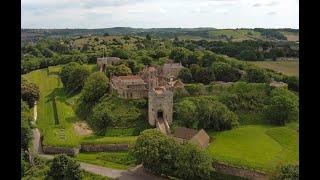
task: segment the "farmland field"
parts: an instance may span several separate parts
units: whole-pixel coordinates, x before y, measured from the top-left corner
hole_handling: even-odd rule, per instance
[[[278,127],[263,125],[246,125],[229,131],[219,132],[209,132],[209,135],[214,138],[212,142],[207,149],[208,153],[216,160],[232,165],[267,172],[273,171],[279,163],[287,163],[294,164],[298,163],[299,158],[298,147],[298,132],[292,128],[292,125],[283,127]]]
[[[293,76],[299,77],[299,61],[297,60],[282,60],[280,61],[253,61],[255,62],[248,61],[248,62],[256,65],[262,68],[272,69],[272,70],[283,73],[283,74]]]

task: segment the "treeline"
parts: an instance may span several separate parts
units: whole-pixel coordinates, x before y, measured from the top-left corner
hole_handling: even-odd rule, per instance
[[[228,55],[228,56],[237,58],[243,60],[247,60],[252,61],[270,59],[276,60],[277,58],[286,57],[299,57],[299,47],[297,43],[291,42],[279,42],[263,41],[261,40],[257,41],[251,40],[247,40],[240,42],[236,42],[228,41],[230,42],[199,40],[201,41],[185,40],[180,40],[176,39],[174,42],[174,45],[180,47],[184,47],[190,50],[200,49],[203,48],[214,52],[220,54]]]

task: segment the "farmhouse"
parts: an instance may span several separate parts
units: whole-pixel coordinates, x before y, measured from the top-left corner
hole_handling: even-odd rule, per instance
[[[180,142],[187,141],[191,142],[191,143],[196,145],[200,147],[200,148],[204,148],[207,147],[210,141],[210,138],[206,132],[202,128],[200,131],[196,131],[196,130],[183,127],[177,127],[173,135],[173,136],[176,140]]]

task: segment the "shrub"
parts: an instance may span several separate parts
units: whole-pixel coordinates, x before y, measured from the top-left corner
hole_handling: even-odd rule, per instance
[[[32,118],[29,107],[28,106],[25,102],[21,100],[21,147],[23,150],[27,150],[32,140],[33,136],[32,129],[30,123],[30,122],[32,119]]]
[[[211,66],[215,75],[215,79],[219,81],[231,82],[238,81],[241,77],[241,76],[240,72],[236,69],[231,67],[231,65],[225,63],[219,62],[214,62]]]
[[[284,78],[284,82],[288,84],[288,89],[294,91],[299,92],[299,79],[297,77],[293,76],[288,76]]]
[[[111,56],[118,57],[122,59],[128,59],[129,57],[129,56],[128,52],[122,49],[116,49],[112,51]]]
[[[207,179],[209,174],[213,171],[211,159],[205,154],[205,152],[192,145],[188,143],[182,144],[178,144],[174,139],[163,134],[157,129],[150,129],[142,132],[138,138],[136,143],[130,151],[130,153],[136,158],[138,163],[143,163],[144,167],[148,169],[154,173],[158,175],[162,175],[173,176],[184,179]]]
[[[213,81],[215,80],[215,75],[211,68],[200,68],[198,71],[197,70],[193,76],[194,81],[198,83],[208,84]]]
[[[63,67],[60,72],[59,75],[64,86],[68,91],[73,92],[77,92],[81,90],[87,77],[89,76],[90,72],[90,71],[87,67],[74,62],[71,62],[64,66]]]
[[[105,75],[104,73],[100,72],[96,72],[92,74],[85,80],[84,86],[81,92],[81,96],[84,102],[94,102],[96,101],[104,95],[108,90],[109,80]]]
[[[59,155],[55,156],[52,162],[48,175],[55,179],[80,179],[82,178],[82,174],[80,169],[80,165],[77,161],[70,158],[66,155],[64,154]]]
[[[104,134],[107,129],[107,127],[131,127],[135,125],[139,119],[141,115],[141,113],[139,109],[133,104],[135,103],[128,103],[128,101],[113,97],[102,97],[100,101],[102,101],[101,102],[95,105],[92,111],[92,115],[89,118],[89,124],[92,128],[94,130],[99,134]]]
[[[203,99],[202,98],[200,102],[199,100],[198,109],[198,113],[200,116],[198,117],[199,121],[199,123],[198,128],[211,129],[218,131],[225,130],[229,130],[233,127],[238,125],[238,118],[236,114],[231,111],[223,104],[219,102],[215,101],[210,101]]]
[[[192,75],[190,69],[186,68],[184,68],[180,70],[178,77],[179,78],[183,81],[182,82],[186,83],[190,83],[192,80]]]
[[[21,97],[23,101],[26,101],[29,106],[29,107],[33,107],[36,100],[37,101],[38,101],[40,97],[40,93],[39,88],[36,84],[29,82],[27,79],[23,78],[22,77],[21,90]]]
[[[257,60],[257,56],[255,52],[256,51],[250,50],[242,50],[239,55],[239,58],[243,60],[246,60],[253,61]]]
[[[173,175],[176,170],[175,164],[178,153],[178,146],[175,141],[171,138],[166,136],[156,129],[150,129],[142,132],[140,136],[138,137],[136,142],[130,152],[137,160],[138,163],[143,163],[144,167],[150,170],[156,174],[159,175],[163,174],[168,175]]]
[[[184,179],[209,179],[210,173],[213,172],[212,161],[210,157],[200,149],[194,145],[189,143],[190,142],[186,142],[181,145],[180,146],[178,155],[177,160],[177,170],[175,173],[176,177],[178,177]]]
[[[208,96],[204,96],[202,97],[196,97],[186,98],[180,102],[175,105],[175,116],[180,124],[185,125],[189,127],[209,129],[220,131],[221,130],[227,130],[239,124],[237,115],[228,109],[225,105],[220,102],[216,101],[214,97]]]
[[[299,165],[292,165],[288,164],[290,165],[284,165],[279,168],[276,173],[274,179],[281,180],[298,180],[299,178]]]
[[[286,123],[296,119],[298,112],[298,98],[292,93],[287,90],[276,88],[278,89],[274,89],[271,93],[271,98],[269,103],[264,109],[264,115],[266,119],[270,121],[270,123],[280,125],[285,125]]]
[[[191,101],[186,99],[180,102],[175,106],[176,118],[175,118],[180,125],[189,128],[197,128],[198,122],[197,116],[198,118],[197,110],[197,106]]]
[[[265,70],[256,68],[249,68],[246,70],[247,76],[247,81],[251,83],[267,83],[271,80],[270,79]]]
[[[188,49],[181,47],[176,47],[178,48],[174,48],[171,52],[169,56],[169,58],[173,59],[175,62],[179,62],[186,61],[187,58],[191,52],[191,51],[188,50]]]
[[[185,88],[190,95],[201,95],[205,94],[205,88],[203,84],[199,83],[200,84],[187,84],[186,83]]]

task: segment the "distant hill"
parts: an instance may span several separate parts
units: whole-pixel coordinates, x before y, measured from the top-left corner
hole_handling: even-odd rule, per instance
[[[92,29],[21,29],[21,38],[22,44],[29,42],[34,42],[40,39],[47,38],[61,38],[83,36],[89,36],[104,35],[106,32],[110,35],[131,35],[144,36],[148,34],[160,38],[172,38],[187,39],[200,40],[202,39],[220,41],[232,41],[255,40],[266,40],[275,41],[279,40],[290,41],[299,41],[299,29],[291,29],[287,28],[281,29],[264,29],[260,28],[250,29],[226,29],[204,28],[153,28],[145,29],[141,28],[119,27],[112,27],[114,28]]]

